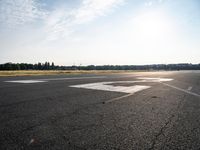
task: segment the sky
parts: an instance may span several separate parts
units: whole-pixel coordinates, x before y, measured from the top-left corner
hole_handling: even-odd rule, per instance
[[[0,0],[0,63],[12,62],[15,63],[33,63],[49,61],[59,65],[132,65],[157,64],[186,63],[200,63],[200,0],[55,0]]]

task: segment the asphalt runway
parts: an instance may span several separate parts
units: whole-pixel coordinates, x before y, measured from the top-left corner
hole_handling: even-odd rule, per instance
[[[200,149],[200,71],[176,71],[172,72],[144,72],[113,74],[94,74],[72,75],[14,77],[0,77],[0,150],[27,150],[32,149],[36,150],[45,149],[56,150],[60,149],[69,150],[117,150],[148,149],[146,150],[159,149]]]

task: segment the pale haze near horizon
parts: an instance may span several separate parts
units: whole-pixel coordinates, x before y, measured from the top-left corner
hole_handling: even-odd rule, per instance
[[[200,0],[56,0],[0,0],[0,63],[13,62],[19,62],[33,63],[49,61],[59,65],[91,65],[104,65],[108,64],[117,65],[130,65],[184,63],[200,63]]]

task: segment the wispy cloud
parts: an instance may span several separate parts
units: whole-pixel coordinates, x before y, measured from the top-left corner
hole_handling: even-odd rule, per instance
[[[82,5],[81,7],[74,12],[75,22],[78,23],[82,23],[93,20],[94,19],[99,16],[105,15],[108,11],[110,11],[114,8],[120,4],[122,4],[123,0],[83,0]]]
[[[149,7],[155,4],[160,4],[164,2],[165,1],[167,0],[148,0],[145,2],[145,6],[149,6]]]
[[[71,10],[59,9],[53,12],[50,16],[47,21],[47,27],[49,35],[49,40],[54,40],[60,37],[62,37],[70,34],[74,31],[74,27],[77,25],[84,24],[91,21],[100,16],[106,15],[109,12],[124,2],[126,0],[82,0],[80,6],[77,8]]]
[[[13,27],[17,25],[25,24],[25,23],[34,21],[36,19],[42,18],[45,16],[46,12],[41,9],[41,6],[39,2],[35,0],[0,0],[0,23],[5,25],[8,26]]]

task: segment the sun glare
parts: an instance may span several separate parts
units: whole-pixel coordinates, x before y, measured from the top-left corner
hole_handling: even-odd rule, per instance
[[[138,35],[139,36],[145,38],[152,38],[156,39],[161,38],[167,36],[171,33],[172,29],[172,27],[168,18],[164,14],[157,12],[150,12],[143,14],[139,15],[136,19],[136,23],[135,24]]]

